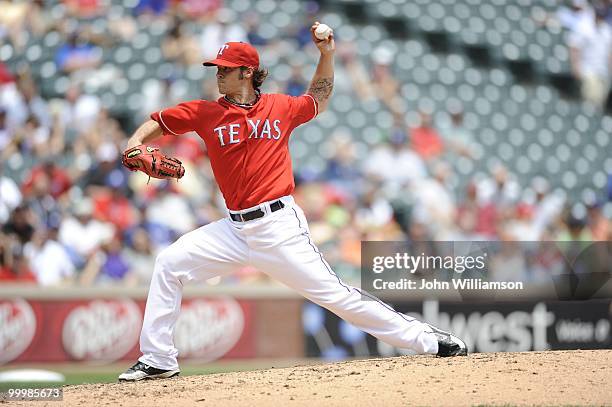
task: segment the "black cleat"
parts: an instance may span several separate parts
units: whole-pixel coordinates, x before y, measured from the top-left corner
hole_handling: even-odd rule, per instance
[[[164,370],[155,368],[143,363],[139,361],[131,367],[126,371],[119,376],[119,381],[138,381],[148,379],[157,379],[168,378],[173,377],[179,375],[180,371],[179,369],[173,370]]]
[[[455,336],[448,332],[443,331],[429,324],[425,324],[430,328],[432,333],[436,336],[438,343],[438,347],[439,347],[437,355],[439,357],[467,356],[468,352],[466,344],[459,338]]]

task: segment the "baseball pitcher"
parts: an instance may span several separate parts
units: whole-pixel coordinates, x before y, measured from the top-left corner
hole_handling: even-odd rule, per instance
[[[307,93],[299,97],[261,93],[260,89],[267,72],[260,68],[259,54],[253,46],[240,42],[228,42],[221,47],[215,59],[203,64],[217,68],[216,78],[221,98],[216,101],[197,100],[184,103],[152,114],[151,119],[140,126],[129,140],[123,159],[124,166],[158,178],[180,178],[185,171],[180,162],[146,145],[165,134],[175,136],[194,131],[206,142],[213,172],[229,210],[228,216],[186,234],[160,253],[156,260],[146,306],[140,341],[141,356],[135,365],[119,376],[119,380],[124,381],[171,377],[179,374],[178,352],[173,343],[173,330],[179,314],[184,282],[201,281],[228,274],[240,266],[251,265],[295,290],[311,301],[328,309],[358,328],[393,346],[441,356],[467,355],[466,344],[457,337],[394,310],[388,305],[373,297],[368,302],[361,299],[368,294],[346,284],[336,275],[312,240],[304,213],[291,196],[294,186],[288,142],[292,132],[296,127],[316,118],[318,114],[326,109],[333,89],[335,44],[332,31],[325,39],[318,39],[315,33],[318,22],[311,27],[312,40],[320,52],[319,61]]]

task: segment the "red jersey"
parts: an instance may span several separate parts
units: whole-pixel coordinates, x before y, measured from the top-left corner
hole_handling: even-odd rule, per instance
[[[443,152],[444,148],[443,141],[436,131],[430,127],[420,127],[411,130],[411,135],[410,133],[412,147],[415,152],[425,159],[429,159],[439,155]]]
[[[249,108],[238,107],[222,98],[214,102],[201,100],[187,102],[152,114],[151,118],[157,122],[166,134],[178,135],[194,131],[203,139],[207,147],[212,169],[227,206],[231,210],[242,210],[292,193],[295,187],[288,145],[290,134],[296,127],[313,119],[318,114],[318,105],[311,95],[295,97],[279,94],[262,94],[256,104]]]

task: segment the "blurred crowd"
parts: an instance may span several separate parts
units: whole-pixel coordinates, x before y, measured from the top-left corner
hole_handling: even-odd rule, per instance
[[[176,138],[164,137],[159,144],[166,153],[178,156],[185,163],[187,175],[178,182],[148,181],[144,174],[128,172],[119,161],[132,126],[113,114],[96,93],[84,90],[93,79],[100,85],[114,78],[102,69],[101,50],[133,37],[139,25],[163,21],[169,28],[159,48],[164,60],[176,68],[165,77],[147,80],[136,122],[145,120],[151,112],[182,101],[186,94],[175,79],[190,68],[197,67],[226,41],[248,41],[257,46],[262,55],[304,53],[315,58],[317,50],[310,44],[309,28],[320,10],[316,2],[301,3],[303,20],[286,25],[285,35],[271,39],[263,32],[256,12],[239,14],[222,6],[222,0],[142,0],[99,33],[92,21],[109,12],[109,3],[102,0],[65,0],[62,8],[49,8],[44,1],[0,1],[0,44],[9,43],[18,53],[25,48],[29,37],[57,32],[63,42],[53,57],[55,66],[71,79],[63,95],[48,97],[40,90],[43,85],[26,64],[12,69],[0,61],[0,280],[53,285],[61,284],[98,285],[105,284],[146,285],[151,277],[156,253],[190,230],[225,216],[226,210],[211,171],[203,141],[192,134]],[[612,186],[582,199],[567,195],[543,178],[520,179],[500,161],[486,172],[458,182],[457,163],[470,166],[485,155],[476,135],[465,123],[462,105],[450,105],[442,120],[433,121],[433,111],[420,110],[416,120],[406,121],[406,112],[412,108],[402,100],[388,55],[374,54],[365,62],[350,44],[338,41],[337,87],[364,103],[375,100],[392,115],[395,124],[376,147],[365,153],[356,149],[352,134],[340,129],[332,132],[322,141],[329,156],[322,171],[297,170],[295,197],[308,216],[313,237],[340,276],[352,281],[359,278],[361,240],[480,240],[525,241],[552,240],[575,241],[612,240],[612,224],[601,209],[612,197]],[[269,77],[263,91],[300,95],[306,91],[309,70],[296,63],[283,78]],[[265,274],[248,267],[223,280],[223,284],[266,280]],[[213,75],[202,81],[201,97],[210,100],[218,97]]]
[[[612,82],[612,2],[608,0],[569,0],[566,5],[561,5],[555,14],[538,14],[534,16],[540,23],[551,26],[559,26],[566,30],[566,42],[570,52],[570,59],[572,74],[579,81],[583,98],[598,107],[604,107],[608,98]]]

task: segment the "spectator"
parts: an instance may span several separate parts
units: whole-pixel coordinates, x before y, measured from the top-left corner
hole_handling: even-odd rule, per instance
[[[31,150],[34,156],[43,158],[49,155],[50,151],[49,150],[51,138],[51,132],[49,127],[41,125],[37,117],[31,115],[25,123],[25,129],[30,135]]]
[[[11,40],[11,42],[18,52],[22,52],[27,42],[27,36],[23,35],[25,31],[24,29],[29,7],[27,2],[8,0],[0,1],[0,10],[3,10],[0,14],[0,40],[4,36],[8,36]]]
[[[0,232],[0,282],[21,282],[36,283],[36,277],[31,272],[21,253],[22,249],[21,245],[16,240],[15,236],[8,235]]]
[[[596,202],[594,202],[588,205],[587,220],[588,228],[593,241],[608,241],[612,235],[612,221],[606,218],[602,211],[601,204]]]
[[[77,18],[82,19],[90,19],[100,15],[104,12],[106,3],[102,0],[64,0],[69,14]]]
[[[562,6],[557,12],[556,16],[561,26],[572,32],[576,31],[583,21],[592,19],[594,13],[593,9],[587,0],[571,0],[569,8]]]
[[[491,202],[495,204],[498,209],[503,209],[514,205],[518,200],[520,191],[520,187],[504,165],[496,164],[491,172],[491,176],[482,180],[477,183],[478,195],[478,199],[479,203],[484,204]]]
[[[137,206],[137,210],[139,223],[135,225],[126,232],[127,240],[134,242],[134,234],[140,229],[145,230],[149,239],[153,250],[156,251],[165,247],[172,243],[177,237],[176,233],[169,227],[165,225],[151,220],[147,218],[147,204],[140,202]]]
[[[304,210],[306,212],[310,214],[311,223],[323,220],[325,216],[325,212],[327,208],[332,202],[330,198],[330,194],[326,194],[326,184],[322,182],[318,182],[307,182],[298,184],[296,188],[295,199]]]
[[[383,227],[393,220],[393,210],[390,204],[383,196],[380,190],[371,186],[370,189],[365,193],[361,199],[360,205],[356,211],[355,216],[357,226],[362,230],[371,230]]]
[[[166,59],[184,66],[188,66],[201,63],[202,59],[201,58],[202,52],[196,38],[186,32],[185,25],[178,21],[176,21],[168,34],[164,39],[161,46],[163,55]],[[171,102],[167,102],[168,106],[172,104]]]
[[[431,241],[431,236],[426,225],[417,219],[413,219],[410,223],[406,239],[410,244],[411,251],[414,253],[422,253],[428,255],[432,255],[437,254],[437,249],[435,243]]]
[[[11,143],[12,137],[12,132],[9,130],[7,122],[7,114],[6,109],[0,106],[0,151],[4,151],[3,152],[2,156],[8,156],[5,151]]]
[[[602,0],[601,6],[606,9],[605,15],[606,15],[605,19],[607,23],[611,26],[612,26],[612,1],[608,0],[606,4],[606,0]]]
[[[156,16],[163,16],[168,9],[169,5],[169,0],[139,0],[139,1],[135,8],[134,7],[134,12],[138,15],[144,14],[148,14]]]
[[[246,28],[247,34],[247,38],[249,43],[256,47],[264,46],[268,44],[268,41],[263,37],[258,32],[261,26],[261,22],[259,16],[256,12],[249,12],[244,19],[244,25]]]
[[[67,90],[63,99],[56,100],[54,104],[56,109],[59,113],[60,123],[68,130],[74,130],[78,132],[87,132],[93,127],[102,109],[101,101],[97,96],[93,95],[83,94],[78,85],[72,84]]]
[[[166,226],[179,234],[183,234],[196,228],[195,218],[187,200],[182,196],[176,193],[173,189],[172,184],[168,181],[162,181],[156,189],[157,195],[154,201],[148,206],[146,215],[149,221]],[[167,215],[172,213],[172,217]]]
[[[309,1],[304,4],[305,13],[302,14],[301,24],[300,21],[291,26],[291,31],[290,35],[297,43],[298,48],[301,49],[305,46],[311,43],[311,35],[310,28],[313,22],[317,20],[317,13],[319,10],[319,6],[317,2],[313,1]]]
[[[112,224],[100,221],[93,218],[93,201],[89,198],[84,198],[75,205],[73,210],[74,216],[68,216],[62,220],[59,231],[59,240],[65,247],[73,262],[77,267],[82,268],[86,263],[88,259],[98,251],[101,246],[109,242],[113,237],[115,233],[115,228]]]
[[[31,209],[35,219],[34,223],[37,228],[42,227],[58,227],[61,221],[61,210],[56,199],[53,196],[51,192],[52,188],[52,180],[46,172],[40,176],[35,178],[32,184],[31,191],[27,196],[27,206]]]
[[[113,224],[121,233],[137,223],[137,213],[130,200],[128,199],[123,191],[125,188],[125,174],[119,173],[122,178],[109,177],[108,183],[108,187],[99,189],[93,192],[93,196],[94,216],[99,220]]]
[[[161,79],[151,79],[146,81],[143,85],[142,91],[143,93],[143,99],[142,106],[140,110],[140,114],[143,119],[148,118],[151,112],[158,111],[168,106],[171,106],[179,103],[181,96],[181,90],[176,86],[176,82],[174,77],[170,75]],[[198,52],[198,59],[200,54]]]
[[[129,266],[134,282],[141,285],[148,285],[152,276],[154,266],[155,254],[153,251],[148,233],[144,228],[136,228],[132,235],[130,247],[125,251],[125,258]]]
[[[401,118],[396,117],[395,127],[392,130],[387,141],[381,144],[372,151],[365,159],[363,169],[364,173],[370,177],[387,183],[395,187],[399,187],[411,184],[426,177],[427,171],[422,159],[408,145],[405,126]]]
[[[337,67],[338,73],[335,86],[348,92],[352,92],[356,94],[360,101],[365,102],[377,99],[376,92],[369,75],[364,65],[358,56],[354,44],[350,43],[343,43],[341,47],[336,51],[341,62]]]
[[[35,232],[31,242],[27,243],[24,249],[24,253],[30,264],[39,284],[45,286],[62,284],[72,282],[75,276],[75,269],[68,255],[62,246],[54,239],[55,231],[52,229],[42,229]]]
[[[4,155],[10,155],[16,153],[23,154],[27,156],[40,157],[44,157],[48,155],[50,151],[49,151],[51,135],[50,130],[48,127],[41,126],[38,120],[35,116],[31,115],[26,121],[24,125],[17,130],[16,130],[13,138],[4,151]]]
[[[34,36],[40,37],[49,31],[52,25],[53,24],[44,0],[31,0],[28,5],[29,6],[26,18],[26,30]]]
[[[472,159],[481,156],[482,152],[480,146],[476,141],[473,133],[464,126],[464,118],[463,111],[459,108],[449,111],[451,122],[446,128],[442,128],[441,133],[444,145],[447,145],[452,152],[456,155],[463,156]]]
[[[22,196],[18,186],[13,179],[4,175],[4,164],[0,164],[0,223],[3,224],[8,221],[10,215],[13,210],[18,207],[22,200]]]
[[[534,281],[550,282],[552,276],[557,276],[563,273],[566,267],[566,259],[563,253],[563,247],[560,248],[558,244],[553,241],[554,239],[541,242],[540,244],[530,243],[528,247],[523,246],[528,257],[529,265],[528,264],[530,278]]]
[[[297,96],[301,95],[305,93],[307,84],[302,74],[302,67],[299,65],[292,65],[292,73],[286,85],[285,93],[293,96]]]
[[[20,88],[17,83],[15,78],[0,61],[0,111],[4,111],[5,116],[3,128],[12,136],[15,129],[19,128],[25,121],[28,115],[28,113],[24,109],[23,97],[20,92]]]
[[[429,160],[440,156],[444,150],[443,140],[438,133],[432,126],[431,114],[422,111],[419,113],[420,117],[420,126],[410,130],[410,138],[412,149],[425,160]]]
[[[82,70],[89,70],[97,68],[101,62],[101,54],[100,50],[77,33],[70,34],[66,43],[57,50],[55,60],[57,67],[63,72],[68,74]]]
[[[127,13],[122,15],[115,15],[107,21],[108,27],[109,39],[116,42],[128,42],[132,40],[139,30],[138,26],[134,17]]]
[[[42,99],[32,78],[26,76],[19,79],[17,86],[18,92],[11,111],[11,122],[15,125],[23,125],[30,117],[34,116],[41,125],[48,128],[51,126],[51,119],[48,107],[47,102]]]
[[[0,86],[3,86],[7,84],[11,84],[14,83],[14,78],[6,64],[4,62],[0,62]]]
[[[31,240],[35,230],[33,215],[27,206],[22,204],[15,208],[7,222],[3,224],[2,231],[6,236],[14,236],[20,245],[24,245]]]
[[[541,239],[545,232],[561,214],[565,200],[563,197],[551,192],[549,184],[547,180],[541,177],[535,177],[532,182],[532,187],[536,194],[535,201],[533,205],[533,214],[532,225],[534,229],[535,237],[534,235],[535,240]]]
[[[540,240],[542,233],[539,225],[534,221],[534,210],[528,203],[521,202],[513,208],[509,208],[509,217],[504,223],[500,225],[502,229],[501,233],[509,239],[516,241],[536,241]]]
[[[361,234],[358,228],[353,224],[348,224],[339,231],[339,253],[341,261],[358,269],[361,265]]]
[[[118,187],[126,188],[125,183],[126,174],[124,169],[120,163],[118,148],[112,142],[105,142],[97,148],[95,157],[97,162],[91,166],[87,173],[83,177],[79,183],[87,189],[96,189],[96,187],[106,187],[110,181],[115,182]],[[127,192],[124,188],[122,192]]]
[[[187,19],[194,20],[208,21],[214,17],[223,3],[223,0],[181,0],[178,5],[181,13],[185,15]]]
[[[525,256],[520,244],[513,236],[502,236],[502,241],[500,244],[500,250],[490,257],[488,270],[490,281],[524,281],[526,278],[527,265]]]
[[[233,11],[226,8],[221,8],[217,14],[217,21],[207,24],[204,28],[200,37],[200,47],[203,52],[202,59],[212,59],[223,45],[227,42],[247,42],[247,37],[246,32],[242,26],[238,24],[239,21]]]
[[[115,154],[118,154],[119,147],[124,141],[127,136],[122,129],[121,126],[117,120],[110,116],[109,111],[105,109],[101,109],[96,119],[95,123],[90,131],[82,135],[88,144],[89,149],[98,153],[97,149],[101,146],[105,146],[105,148],[109,149],[109,155],[111,150],[107,145],[114,146]]]
[[[403,101],[399,94],[400,84],[391,71],[391,64],[393,61],[393,54],[391,50],[384,48],[379,48],[373,52],[373,65],[371,77],[371,82],[374,88],[376,95],[382,103],[386,105],[389,110],[394,114],[403,114],[405,110],[405,106]]]
[[[59,119],[58,115],[54,113],[52,116],[52,124],[48,143],[46,146],[44,155],[42,146],[41,145],[38,152],[40,157],[47,156],[54,156],[56,157],[61,156],[66,153],[74,153],[74,147],[71,140],[66,137],[66,132]],[[69,168],[69,174],[71,178],[77,178],[73,176],[75,173],[74,168]]]
[[[415,194],[415,202],[413,220],[426,225],[428,234],[436,240],[445,240],[455,228],[456,210],[457,212],[455,201],[448,183],[451,174],[449,165],[443,163],[439,163],[434,167],[433,174],[433,178],[423,180],[415,185],[415,190],[419,192]]]
[[[37,282],[36,276],[32,273],[26,261],[21,254],[13,254],[12,267],[0,265],[0,282],[7,283],[29,283],[36,284]]]
[[[556,238],[557,241],[566,242],[592,242],[593,239],[587,226],[586,219],[570,212],[566,216],[564,220],[564,228]]]
[[[461,232],[460,239],[473,240],[493,239],[496,235],[497,210],[493,202],[488,202],[482,203],[478,201],[477,188],[475,182],[470,182],[466,188],[466,196],[464,201],[459,207],[457,211],[457,225]]]
[[[537,16],[534,16],[539,24],[558,25],[572,32],[576,30],[577,26],[579,26],[583,20],[592,18],[593,10],[588,1],[589,0],[570,0],[567,5],[561,5],[559,9],[553,14],[543,13],[541,17]]]
[[[55,163],[54,158],[47,158],[44,163],[33,168],[26,178],[26,180],[22,186],[22,190],[25,196],[33,195],[35,186],[42,178],[48,186],[50,195],[55,199],[57,199],[69,190],[72,185],[72,181],[66,171]]]
[[[610,80],[612,73],[612,29],[605,19],[607,10],[598,7],[592,17],[582,19],[568,39],[570,50],[570,60],[573,74],[580,81],[583,98],[594,105],[602,108],[606,102],[610,86]]]
[[[89,262],[86,266],[80,279],[81,285],[104,284],[110,284],[122,282],[129,274],[129,267],[126,259],[122,251],[122,244],[119,238],[115,236],[108,244],[104,245],[103,250],[91,258]]]
[[[215,79],[207,79],[202,82],[201,93],[203,98],[207,100],[215,100],[222,96],[219,94]]]
[[[28,258],[23,257],[23,245],[33,246],[34,231],[59,228],[59,241],[77,269],[98,267],[89,282],[115,281],[124,284],[149,281],[154,254],[174,241],[179,233],[216,220],[226,211],[212,177],[206,151],[199,136],[190,135],[169,147],[169,135],[159,143],[163,151],[181,158],[189,175],[177,183],[165,184],[122,169],[118,157],[133,118],[123,112],[120,122],[111,116],[120,106],[138,100],[131,90],[141,62],[157,73],[140,88],[139,113],[144,116],[175,103],[187,93],[196,98],[213,99],[220,97],[214,75],[205,78],[199,88],[184,86],[192,81],[191,69],[202,62],[201,45],[214,54],[225,40],[245,40],[262,47],[264,60],[277,59],[294,67],[288,83],[268,83],[266,91],[283,91],[296,95],[304,92],[305,85],[289,44],[310,44],[310,26],[319,8],[315,2],[301,3],[303,20],[294,21],[272,38],[254,10],[240,16],[228,9],[217,10],[223,0],[139,0],[135,13],[120,2],[109,7],[109,17],[89,20],[87,8],[95,10],[112,3],[106,0],[62,0],[71,7],[49,7],[45,1],[0,0],[0,43],[10,41],[2,50],[10,59],[0,66],[0,152],[6,167],[3,175],[0,169],[0,222],[12,245],[10,252],[0,248],[0,279],[28,279]],[[367,112],[366,134],[350,134],[339,127],[321,148],[322,164],[299,160],[296,196],[310,216],[313,239],[328,246],[329,260],[347,268],[357,266],[361,239],[431,239],[436,238],[493,239],[611,239],[612,229],[603,207],[588,205],[587,215],[564,223],[560,215],[565,201],[546,184],[534,179],[523,194],[517,178],[504,166],[495,166],[485,179],[472,178],[460,206],[455,210],[454,184],[440,159],[465,164],[464,156],[475,161],[484,158],[476,131],[460,109],[449,110],[449,122],[424,125],[410,133],[404,120],[407,110],[403,94],[413,89],[393,74],[395,51],[382,43],[365,56],[352,44],[357,38],[339,48],[335,89],[339,111],[333,112],[342,123],[347,96],[352,107]],[[583,76],[588,73],[598,47],[604,48],[607,30],[596,23],[599,19],[587,0],[571,0],[573,11],[557,14],[558,20],[573,33],[568,37],[578,45],[577,68]],[[134,64],[118,77],[129,76],[131,83],[124,100],[114,100],[120,84],[102,80],[90,66],[98,66],[106,43],[133,47]],[[419,89],[434,100],[455,94],[441,69],[462,69],[460,58],[433,57],[427,51],[422,62],[426,68],[439,70],[433,78],[448,92],[439,92],[433,87]],[[474,98],[491,95],[494,112],[500,105],[491,84],[500,87],[498,95],[521,96],[521,88],[510,88],[515,81],[492,72],[483,76],[482,86],[473,86]],[[48,50],[57,50],[57,33],[79,32],[59,44],[58,60],[73,79],[59,99],[49,102],[46,96],[63,88],[65,80],[49,81]],[[394,122],[382,142],[365,147],[355,140],[364,137],[371,144],[370,126],[385,127],[388,109],[393,113]],[[536,144],[546,145],[538,132],[550,122],[547,111],[535,112],[539,104],[534,102]],[[565,116],[558,123],[582,127],[574,101],[568,101]],[[398,66],[411,65],[408,56],[419,54],[413,43],[400,44]],[[609,123],[586,108],[579,112],[600,130]],[[43,46],[40,65],[29,67],[26,62],[35,57],[38,45]],[[536,97],[545,103],[549,85],[533,88]],[[359,26],[337,28],[337,34],[353,37]],[[318,126],[327,130],[337,120],[326,114]],[[601,192],[612,199],[612,174],[603,173],[610,180]],[[494,135],[489,134],[485,151],[495,154]],[[545,277],[551,266],[544,261],[536,273]],[[161,51],[167,64],[150,64]],[[71,274],[52,263],[53,275]],[[539,155],[526,139],[530,160]],[[552,169],[555,160],[545,157],[541,164]],[[587,183],[601,180],[580,171]],[[484,129],[491,123],[486,120],[473,123]],[[71,200],[82,195],[82,201],[70,206]],[[583,141],[569,148],[584,148]],[[605,147],[597,137],[595,147]],[[428,168],[433,169],[434,177],[428,178]],[[580,182],[578,188],[594,187]]]
[[[362,187],[361,188],[362,175],[356,161],[357,159],[354,144],[352,139],[350,133],[337,130],[331,137],[330,142],[333,153],[332,157],[327,162],[327,166],[322,175],[322,179],[330,183],[339,189],[345,197],[349,197],[355,194],[360,194]]]

